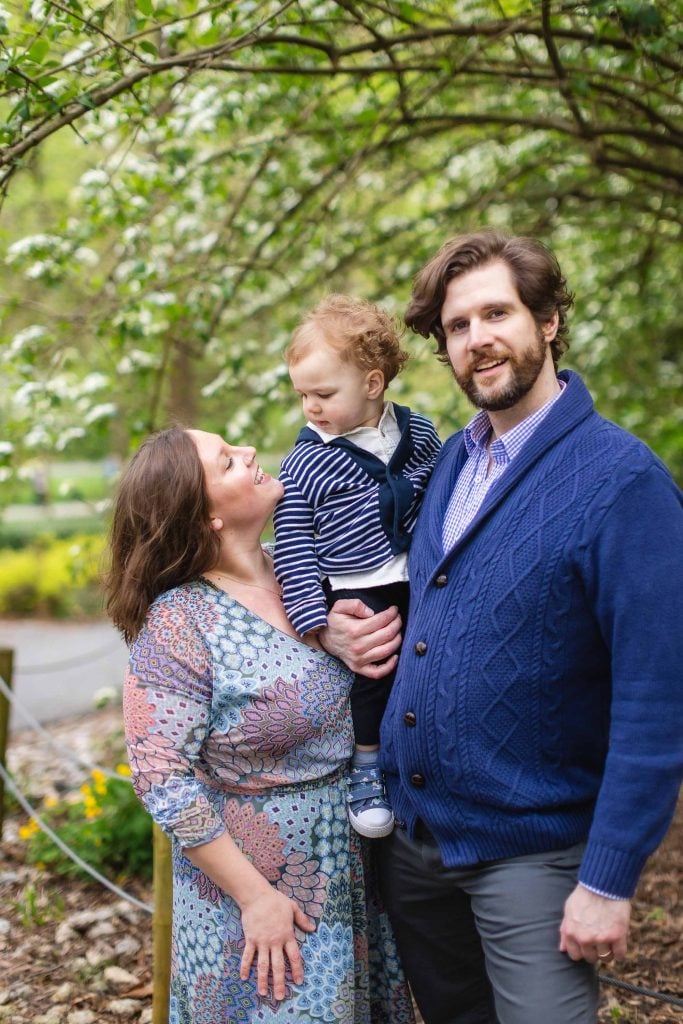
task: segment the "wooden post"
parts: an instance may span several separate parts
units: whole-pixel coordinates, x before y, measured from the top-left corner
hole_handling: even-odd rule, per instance
[[[171,944],[172,916],[172,880],[171,843],[158,825],[154,823],[153,830],[153,896],[154,902],[153,925],[153,991],[152,1024],[168,1024],[170,997]]]
[[[0,762],[5,770],[7,766],[6,759],[6,752],[9,730],[9,725],[11,706],[9,699],[4,694],[0,692]],[[13,665],[14,653],[12,649],[6,648],[0,648],[0,675],[11,690],[13,683]],[[5,806],[5,791],[4,780],[0,777],[0,841],[3,835]]]

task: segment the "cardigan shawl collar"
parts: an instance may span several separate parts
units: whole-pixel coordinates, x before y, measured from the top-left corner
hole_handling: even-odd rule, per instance
[[[429,487],[431,516],[427,524],[418,520],[418,529],[426,527],[425,538],[429,546],[430,556],[422,565],[427,568],[428,576],[420,572],[420,566],[411,566],[411,580],[418,579],[423,584],[451,564],[460,552],[520,481],[524,480],[529,469],[551,448],[582,421],[593,413],[593,399],[579,376],[575,371],[563,370],[557,376],[567,385],[563,400],[555,403],[544,420],[501,476],[488,491],[476,515],[448,553],[444,555],[442,533],[443,519],[459,474],[468,456],[462,429],[445,445],[436,467]],[[447,459],[449,466],[439,473],[441,466]]]

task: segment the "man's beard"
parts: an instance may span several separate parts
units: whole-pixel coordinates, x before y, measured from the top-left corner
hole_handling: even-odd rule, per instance
[[[506,353],[507,364],[511,370],[509,383],[501,388],[495,386],[480,388],[475,375],[476,366],[501,357],[487,354],[478,359],[478,364],[472,366],[463,374],[459,374],[452,368],[456,381],[470,402],[477,408],[493,412],[507,410],[515,405],[528,394],[538,379],[547,358],[547,344],[541,328],[537,328],[535,339],[524,351],[515,356]]]

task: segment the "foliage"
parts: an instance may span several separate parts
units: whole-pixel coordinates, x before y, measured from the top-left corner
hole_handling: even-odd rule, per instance
[[[100,535],[81,534],[64,540],[54,540],[47,536],[20,550],[0,550],[0,614],[17,616],[38,613],[54,615],[59,617],[76,614],[90,614],[101,610],[102,600],[99,586],[105,539]]]
[[[65,844],[91,866],[105,875],[151,877],[153,848],[151,820],[136,798],[129,780],[129,769],[123,764],[116,767],[121,778],[109,778],[97,769],[92,772],[92,782],[82,785],[78,800],[45,798],[40,815]],[[26,842],[28,863],[44,865],[65,876],[80,876],[84,872],[40,828],[36,820],[32,818],[20,830],[20,838]]]
[[[63,916],[64,909],[64,902],[61,896],[54,894],[48,895],[44,890],[38,890],[34,883],[30,882],[24,888],[20,899],[14,905],[18,911],[22,925],[26,928],[30,928],[36,925],[40,927]]]
[[[175,418],[192,422],[285,449],[298,427],[299,413],[287,387],[281,352],[301,312],[329,289],[356,291],[400,311],[415,272],[447,235],[485,223],[539,235],[554,246],[578,295],[571,363],[586,373],[601,410],[642,436],[683,475],[683,431],[675,401],[683,382],[678,303],[683,134],[679,91],[681,27],[678,4],[643,0],[592,0],[585,2],[486,0],[359,3],[354,0],[222,0],[204,4],[143,0],[126,4],[4,0],[5,93],[0,164],[8,220],[1,413],[7,473],[29,455],[109,442],[123,455],[145,433]],[[428,344],[410,340],[417,358],[394,393],[434,416],[446,433],[469,415],[445,371],[428,362]],[[21,234],[31,194],[39,195],[60,155],[64,194],[51,202],[41,223]],[[78,153],[71,172],[63,153]]]
[[[27,517],[11,522],[0,522],[0,551],[7,548],[18,550],[34,544],[44,544],[46,540],[72,538],[76,535],[102,535],[105,529],[105,522],[101,513],[92,515],[64,516],[50,520],[47,526],[46,518],[32,519]]]

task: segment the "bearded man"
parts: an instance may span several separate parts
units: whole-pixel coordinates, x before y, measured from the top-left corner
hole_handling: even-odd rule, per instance
[[[579,374],[556,369],[567,343],[567,314],[573,302],[554,254],[534,239],[484,231],[449,240],[417,277],[406,321],[423,336],[433,335],[458,384],[480,412],[445,444],[428,488],[410,552],[411,605],[397,675],[381,732],[382,761],[398,828],[379,844],[381,885],[409,979],[426,1024],[590,1024],[596,1020],[597,964],[625,955],[631,899],[646,858],[660,842],[673,816],[682,773],[683,498],[664,465],[643,443],[599,415]],[[373,655],[388,636],[384,617]]]

